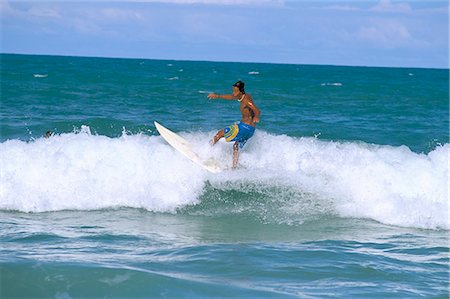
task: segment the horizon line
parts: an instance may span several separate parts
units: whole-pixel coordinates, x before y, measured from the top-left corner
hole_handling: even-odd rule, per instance
[[[208,60],[186,59],[161,58],[131,57],[104,56],[88,55],[57,54],[28,53],[12,53],[0,52],[0,55],[11,55],[34,56],[66,57],[85,58],[112,59],[141,60],[173,61],[190,62],[224,63],[257,64],[287,65],[310,66],[320,66],[343,67],[349,67],[372,68],[388,68],[411,69],[423,69],[446,70],[450,70],[450,66],[444,67],[431,67],[409,66],[396,66],[374,65],[355,65],[333,64],[317,64],[282,62],[272,62],[250,61],[240,61],[218,60]]]

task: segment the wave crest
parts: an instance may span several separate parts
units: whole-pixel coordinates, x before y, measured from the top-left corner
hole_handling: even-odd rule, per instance
[[[450,145],[441,146],[426,155],[412,152],[405,146],[397,147],[365,144],[360,142],[339,142],[323,141],[313,138],[295,138],[284,135],[272,135],[259,130],[240,154],[240,169],[233,171],[226,171],[217,175],[207,173],[177,153],[158,136],[134,135],[124,135],[118,138],[93,135],[87,129],[76,133],[63,134],[28,142],[12,140],[1,143],[0,209],[33,212],[65,210],[88,210],[121,207],[143,208],[157,212],[173,212],[186,211],[200,214],[247,213],[265,222],[296,224],[321,214],[333,214],[343,217],[369,218],[386,224],[433,229],[449,229],[448,214],[448,160]],[[231,163],[231,145],[221,142],[211,148],[208,141],[214,132],[182,133],[203,157],[213,157],[225,166]],[[222,207],[214,210],[213,205]]]

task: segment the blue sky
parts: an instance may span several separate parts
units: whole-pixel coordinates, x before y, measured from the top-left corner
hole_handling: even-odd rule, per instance
[[[389,0],[367,1],[304,1],[282,0],[160,0],[114,1],[11,1],[0,0],[1,22],[1,53],[12,53],[164,59],[286,63],[307,64],[418,67],[449,68],[448,26],[449,1],[397,1]]]

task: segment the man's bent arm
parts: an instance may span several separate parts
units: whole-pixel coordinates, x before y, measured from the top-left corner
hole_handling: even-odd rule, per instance
[[[251,97],[248,103],[248,106],[253,110],[255,114],[254,118],[255,122],[259,122],[259,119],[261,111],[257,107],[254,103],[252,99]]]

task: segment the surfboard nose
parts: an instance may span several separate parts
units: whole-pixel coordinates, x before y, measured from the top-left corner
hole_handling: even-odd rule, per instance
[[[212,173],[217,173],[223,170],[220,166],[220,164],[212,158],[206,161],[199,156],[193,149],[189,142],[177,134],[166,128],[160,124],[156,121],[154,121],[155,126],[159,133],[164,138],[166,142],[179,152],[186,157],[191,161]]]

